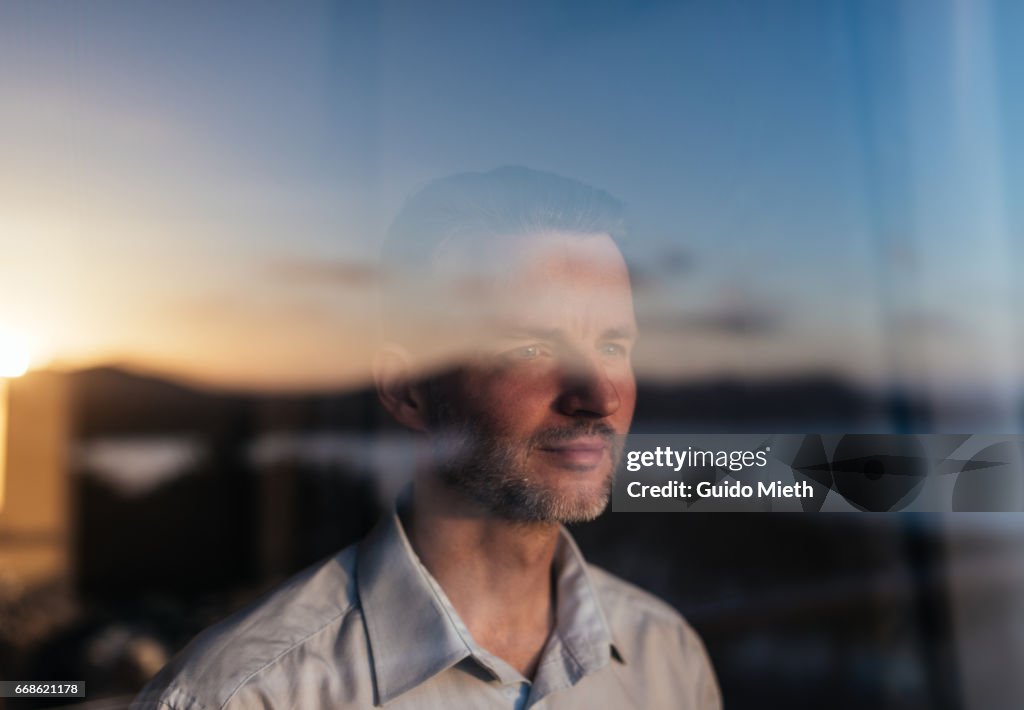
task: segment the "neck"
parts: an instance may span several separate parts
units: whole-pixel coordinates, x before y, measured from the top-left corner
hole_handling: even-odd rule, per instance
[[[486,513],[478,505],[433,479],[425,477],[415,484],[407,528],[410,541],[425,566],[438,582],[477,643],[508,662],[528,677],[532,676],[544,644],[554,624],[554,603],[552,587],[552,563],[559,536],[559,526],[554,523],[524,523],[505,520]]]

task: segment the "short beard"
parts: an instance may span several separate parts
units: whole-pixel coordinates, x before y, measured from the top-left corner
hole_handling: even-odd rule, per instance
[[[621,457],[622,445],[608,425],[602,422],[581,422],[575,425],[547,429],[523,441],[501,437],[467,421],[458,422],[444,401],[436,403],[434,422],[441,425],[441,438],[436,442],[434,454],[440,480],[447,486],[464,494],[491,514],[511,522],[528,523],[578,523],[595,519],[606,509],[611,493],[615,471]],[[532,479],[526,463],[530,452],[557,442],[583,437],[599,436],[607,440],[612,464],[597,493],[588,490],[577,495],[564,494],[549,490]]]

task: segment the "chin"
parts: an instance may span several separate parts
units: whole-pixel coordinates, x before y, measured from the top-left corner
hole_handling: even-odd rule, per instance
[[[569,490],[548,490],[543,496],[548,522],[575,523],[591,521],[601,515],[607,507],[610,499],[611,477],[607,476],[602,479],[586,485],[584,490],[580,490],[580,483],[561,487]]]

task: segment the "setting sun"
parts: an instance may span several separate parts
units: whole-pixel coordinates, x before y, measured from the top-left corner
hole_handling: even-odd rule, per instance
[[[0,327],[0,378],[11,378],[21,376],[27,371],[30,360],[30,354],[26,339],[14,332]]]

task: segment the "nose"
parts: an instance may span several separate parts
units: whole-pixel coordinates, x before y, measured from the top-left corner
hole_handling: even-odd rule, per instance
[[[601,365],[583,357],[579,357],[566,364],[563,373],[563,389],[556,404],[562,414],[575,417],[602,418],[610,416],[618,410],[621,404],[619,393],[615,384]]]

